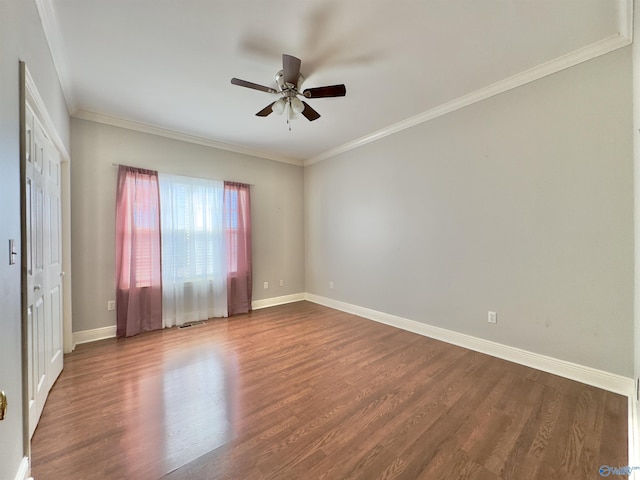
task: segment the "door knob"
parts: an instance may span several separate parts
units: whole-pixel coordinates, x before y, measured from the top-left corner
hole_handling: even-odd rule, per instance
[[[38,284],[34,286],[34,291],[38,291],[41,290],[41,286],[42,285]]]
[[[6,396],[4,391],[0,391],[0,421],[4,419],[6,414],[7,406],[7,401]]]

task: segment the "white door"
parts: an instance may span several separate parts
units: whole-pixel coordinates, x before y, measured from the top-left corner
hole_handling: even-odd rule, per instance
[[[45,333],[46,343],[45,347],[47,366],[48,391],[62,371],[63,363],[63,315],[62,272],[61,203],[61,169],[60,154],[51,141],[47,139],[44,150],[45,166],[45,229],[44,248],[46,296],[45,305]]]
[[[44,133],[30,108],[26,107],[26,139],[27,137],[25,192],[26,196],[27,278],[27,333],[28,355],[28,399],[30,435],[32,435],[43,408],[48,386],[46,372],[44,332],[45,326],[44,284],[45,280],[44,265]]]
[[[29,435],[33,435],[44,406],[49,391],[62,369],[63,356],[62,317],[61,225],[60,184],[60,156],[31,109],[27,104],[25,117],[26,147],[25,189],[26,201],[26,268],[28,379]]]

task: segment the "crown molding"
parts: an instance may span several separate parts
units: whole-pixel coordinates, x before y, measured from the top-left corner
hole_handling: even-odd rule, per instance
[[[224,143],[211,139],[180,132],[145,123],[128,120],[113,116],[80,110],[73,113],[72,117],[136,131],[181,141],[232,152],[285,163],[297,166],[302,166],[302,161],[242,146]]]
[[[627,5],[627,9],[620,8],[620,27],[627,35],[616,34],[570,53],[547,62],[453,100],[367,135],[307,159],[302,163],[305,167],[357,148],[385,137],[447,114],[505,92],[579,64],[631,44],[631,34],[632,28],[628,26],[632,16],[633,0],[619,0]]]
[[[618,13],[618,30],[620,35],[628,39],[631,44],[633,40],[634,7],[634,0],[618,0],[619,4]]]
[[[53,64],[58,76],[62,91],[68,111],[72,112],[77,108],[77,104],[71,83],[64,45],[63,36],[60,29],[60,25],[53,5],[52,0],[35,0],[36,5],[44,32],[50,51]]]
[[[155,126],[86,111],[78,111],[77,102],[74,96],[67,65],[63,38],[52,0],[35,0],[52,57],[60,82],[67,107],[74,117],[175,139],[299,166],[307,166],[338,155],[433,119],[505,92],[631,44],[633,37],[633,16],[634,0],[618,0],[618,34],[614,35],[493,84],[414,116],[344,144],[308,158],[302,161],[241,146],[228,144]]]

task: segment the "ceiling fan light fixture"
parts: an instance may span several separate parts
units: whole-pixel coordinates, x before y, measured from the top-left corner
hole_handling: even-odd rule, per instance
[[[272,106],[272,110],[274,113],[281,114],[283,113],[285,109],[286,103],[284,98],[281,98],[274,102]]]
[[[302,113],[305,107],[301,100],[296,97],[295,97],[291,99],[291,107],[294,113],[298,113],[296,114]]]
[[[300,71],[301,59],[283,53],[282,58],[283,69],[276,73],[275,80],[278,90],[273,88],[236,78],[231,78],[231,83],[238,86],[280,95],[279,99],[271,103],[254,115],[261,117],[266,117],[272,113],[283,114],[286,109],[287,123],[291,129],[289,121],[294,119],[301,113],[308,121],[316,121],[321,115],[305,101],[300,100],[298,96],[305,99],[335,97],[345,96],[346,88],[344,84],[334,85],[307,89],[301,92],[300,90],[304,81],[304,77]]]

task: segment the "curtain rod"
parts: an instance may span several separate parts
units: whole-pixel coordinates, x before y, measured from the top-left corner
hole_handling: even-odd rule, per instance
[[[171,174],[173,175],[184,176],[193,178],[197,178],[206,180],[225,181],[233,183],[239,183],[247,185],[252,187],[256,185],[253,184],[248,184],[245,182],[241,182],[230,180],[223,180],[211,178],[201,177],[196,177],[191,175]],[[136,167],[129,165],[119,164],[114,162],[111,166],[117,167],[121,166],[135,168],[139,168],[147,170],[151,170],[151,169],[144,167]]]

